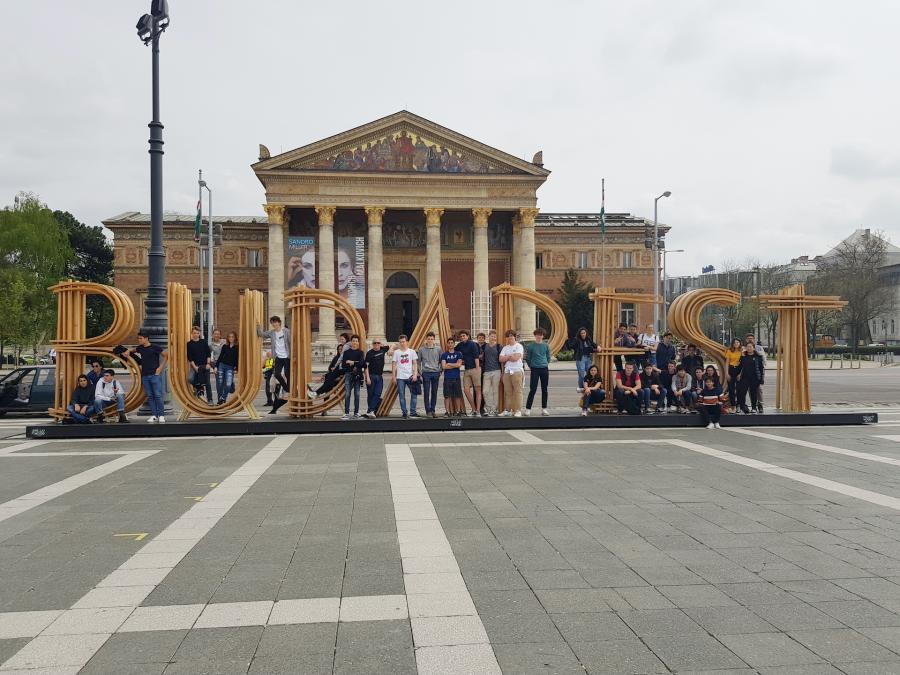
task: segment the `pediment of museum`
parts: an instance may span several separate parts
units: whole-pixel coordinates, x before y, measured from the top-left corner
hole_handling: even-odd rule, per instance
[[[288,171],[295,172],[335,172],[506,175],[546,177],[550,172],[538,164],[523,160],[486,145],[406,111],[402,111],[376,121],[273,157],[269,156],[265,146],[260,146],[260,161],[253,165],[254,172],[261,173]]]

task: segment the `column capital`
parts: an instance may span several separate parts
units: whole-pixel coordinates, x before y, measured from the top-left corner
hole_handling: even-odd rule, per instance
[[[386,208],[381,206],[365,206],[364,210],[367,216],[367,221],[368,225],[373,226],[382,225],[382,221]]]
[[[324,225],[328,226],[333,225],[333,219],[337,207],[333,206],[315,206],[314,209],[318,216],[318,223],[320,226]]]
[[[487,227],[488,221],[488,217],[492,214],[492,209],[480,207],[472,209],[474,220],[474,225],[477,227]]]
[[[534,227],[535,223],[535,219],[539,212],[539,208],[521,208],[519,210],[521,225],[525,227]]]
[[[444,212],[444,208],[425,208],[424,212],[426,219],[426,226],[440,226],[441,218]]]
[[[285,211],[285,204],[267,203],[263,204],[263,208],[267,214],[269,224],[283,224],[284,220],[283,219]]]

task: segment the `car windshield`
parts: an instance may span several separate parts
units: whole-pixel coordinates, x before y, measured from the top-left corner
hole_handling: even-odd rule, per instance
[[[23,369],[16,369],[5,375],[0,378],[0,385],[12,383],[17,381],[21,377],[23,373]]]

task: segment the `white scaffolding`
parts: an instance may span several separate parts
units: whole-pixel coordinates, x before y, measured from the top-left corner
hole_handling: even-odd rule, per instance
[[[471,324],[472,337],[476,336],[479,332],[488,333],[492,326],[492,297],[490,291],[483,292],[473,291],[471,294]]]

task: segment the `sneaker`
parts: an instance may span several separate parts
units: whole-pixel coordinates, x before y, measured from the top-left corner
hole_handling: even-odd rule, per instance
[[[512,413],[508,410],[504,410],[500,415],[502,417],[509,417],[511,414]]]
[[[644,408],[642,414],[646,415],[650,415],[654,414],[654,411],[652,409],[648,408]]]
[[[163,416],[159,416],[158,419],[158,423],[160,423],[161,424],[166,422],[165,417]]]
[[[411,412],[413,413],[410,413],[409,417],[415,419],[421,419],[421,417],[415,412]]]
[[[105,421],[105,413],[101,412],[97,414],[97,416],[96,420],[98,424],[103,424]]]
[[[468,414],[469,417],[478,417],[478,412],[476,411],[470,411]]]
[[[544,408],[543,408],[541,412],[542,416],[548,416],[550,415],[550,411],[548,409]]]
[[[513,414],[513,417],[517,417],[517,418],[522,416],[522,415],[521,411],[518,411]]]
[[[714,423],[710,422],[707,426],[706,428],[709,429],[714,429],[715,427]]]
[[[676,406],[668,406],[668,412],[675,412],[676,410]]]
[[[759,405],[758,408],[758,414],[764,414],[764,410],[762,405]]]
[[[581,416],[587,416],[588,412],[588,411],[583,409],[581,412]]]
[[[655,412],[657,413],[655,414],[665,414],[669,411],[664,407],[658,407]]]
[[[530,408],[526,408],[524,413],[526,417],[531,415],[531,410]]]
[[[407,413],[403,413],[402,415],[402,419],[408,419],[408,417],[409,417]]]
[[[714,422],[714,428],[719,429],[721,429],[721,427],[720,423],[716,422],[715,424]]]
[[[374,412],[369,411],[371,412],[367,412],[362,416],[372,420],[375,416]]]
[[[151,416],[146,420],[148,424],[149,423],[156,423],[158,422],[158,418],[155,416]]]
[[[583,393],[583,388],[581,387],[576,387],[576,392],[579,393]]]
[[[350,416],[347,414],[343,414],[341,418],[342,421],[346,421],[350,419]]]

